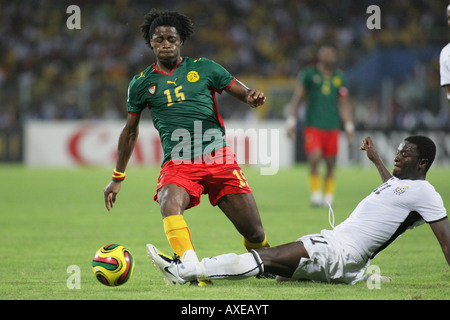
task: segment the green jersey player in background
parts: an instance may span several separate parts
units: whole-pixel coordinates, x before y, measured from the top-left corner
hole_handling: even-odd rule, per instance
[[[191,238],[191,234],[183,215],[185,210],[199,204],[201,195],[208,194],[211,204],[220,208],[243,236],[244,245],[249,250],[269,246],[266,237],[254,197],[241,169],[237,163],[233,152],[224,141],[225,128],[217,109],[215,94],[224,91],[253,107],[263,106],[266,98],[263,93],[245,86],[220,65],[205,58],[194,59],[181,56],[180,48],[193,32],[192,21],[187,17],[175,11],[160,11],[153,9],[145,17],[145,22],[141,27],[145,40],[156,56],[156,62],[135,76],[129,84],[127,105],[128,118],[119,138],[118,147],[118,156],[112,180],[103,191],[107,210],[112,208],[121,187],[121,182],[125,177],[125,171],[138,136],[138,130],[142,112],[147,108],[150,109],[153,122],[160,135],[164,156],[161,173],[158,179],[155,199],[160,205],[165,234],[175,254],[185,260],[197,260]],[[187,251],[191,252],[190,256],[183,255]]]
[[[315,66],[306,68],[299,73],[299,81],[290,103],[291,113],[287,121],[287,128],[289,136],[294,137],[299,107],[304,103],[306,107],[306,118],[303,127],[303,143],[309,166],[309,181],[311,200],[311,205],[318,206],[333,202],[335,191],[335,177],[334,173],[338,148],[339,135],[342,120],[348,141],[352,141],[354,129],[346,84],[345,74],[335,66],[337,57],[336,48],[331,45],[322,45],[318,52],[318,61]],[[322,179],[319,173],[319,167],[321,159],[325,160],[326,168],[324,191],[322,189]]]

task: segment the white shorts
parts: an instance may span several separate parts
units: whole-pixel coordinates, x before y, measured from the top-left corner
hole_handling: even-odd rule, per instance
[[[344,248],[340,244],[329,230],[322,230],[321,233],[303,236],[297,240],[302,242],[310,258],[301,258],[299,265],[291,278],[298,279],[309,280],[322,282],[354,284],[358,281],[362,279],[364,273],[370,262],[364,260],[356,251],[349,248]]]

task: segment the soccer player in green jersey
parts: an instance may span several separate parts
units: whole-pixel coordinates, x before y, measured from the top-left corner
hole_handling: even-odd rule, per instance
[[[119,138],[118,147],[118,156],[112,180],[104,190],[105,203],[108,210],[112,208],[121,187],[121,182],[125,177],[125,170],[138,136],[138,131],[141,114],[146,108],[150,109],[153,122],[160,135],[164,156],[161,173],[158,179],[155,199],[160,205],[165,233],[170,244],[176,255],[182,258],[186,251],[193,252],[194,248],[191,239],[190,232],[183,215],[185,210],[199,204],[201,195],[208,194],[211,204],[220,208],[243,236],[244,244],[248,250],[269,246],[266,237],[254,197],[232,151],[224,141],[225,128],[217,109],[215,94],[224,91],[253,107],[262,106],[266,99],[263,93],[257,90],[248,88],[221,66],[213,61],[205,58],[194,59],[181,56],[180,50],[185,40],[193,33],[192,22],[188,17],[173,11],[158,11],[153,9],[145,17],[145,22],[141,27],[146,43],[152,48],[157,61],[135,76],[130,82],[127,102],[128,118]],[[184,259],[196,259],[196,257],[184,257]]]
[[[313,206],[318,206],[333,202],[335,191],[335,182],[334,173],[338,148],[339,133],[342,119],[348,140],[352,140],[354,129],[344,73],[335,67],[336,61],[336,48],[331,45],[322,45],[318,53],[318,63],[313,67],[306,68],[299,73],[299,82],[291,100],[291,113],[287,121],[288,133],[292,137],[295,133],[298,111],[303,102],[306,106],[306,116],[303,133],[304,145],[309,165],[311,202]],[[323,158],[326,164],[325,187],[322,192],[322,180],[319,174],[319,165]]]

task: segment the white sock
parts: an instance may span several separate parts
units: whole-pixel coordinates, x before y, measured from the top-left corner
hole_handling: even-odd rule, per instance
[[[199,263],[198,257],[197,256],[194,250],[190,249],[188,251],[187,249],[181,258],[181,261],[184,262],[188,262]]]
[[[185,280],[190,282],[198,279],[198,275],[202,273],[203,272],[199,269],[200,267],[200,263],[198,262],[194,262],[186,261],[188,262],[183,262],[181,263],[177,266],[179,274],[180,277]]]
[[[262,262],[256,251],[251,251],[251,252],[239,255],[232,253],[217,256],[209,258],[205,258],[198,264],[190,262],[182,263],[179,268],[180,276],[184,279],[190,281],[196,278],[202,280],[211,279],[225,279],[234,280],[243,279],[263,273],[264,270]]]
[[[179,274],[182,279],[189,281],[193,281],[198,279],[197,274],[201,272],[202,271],[198,269],[200,263],[196,254],[194,250],[190,249],[186,251],[185,252],[181,258],[181,262],[182,262],[178,267]]]

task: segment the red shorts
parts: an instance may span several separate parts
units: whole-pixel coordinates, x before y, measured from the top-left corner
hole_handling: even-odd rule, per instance
[[[235,160],[235,156],[231,148],[227,146],[212,154],[204,156],[202,160],[189,163],[176,162],[172,160],[166,162],[162,168],[157,184],[157,188],[154,200],[158,203],[158,191],[163,185],[174,184],[185,189],[191,197],[191,201],[186,209],[196,206],[200,203],[201,194],[208,194],[210,203],[215,206],[220,198],[228,194],[252,193],[252,191],[245,178],[240,167]]]
[[[322,156],[326,158],[333,157],[337,155],[338,151],[338,145],[339,135],[340,131],[338,129],[330,130],[326,130],[320,129],[313,127],[306,127],[303,132],[304,142],[304,146],[306,154],[309,154],[314,151],[319,150],[322,152]]]

